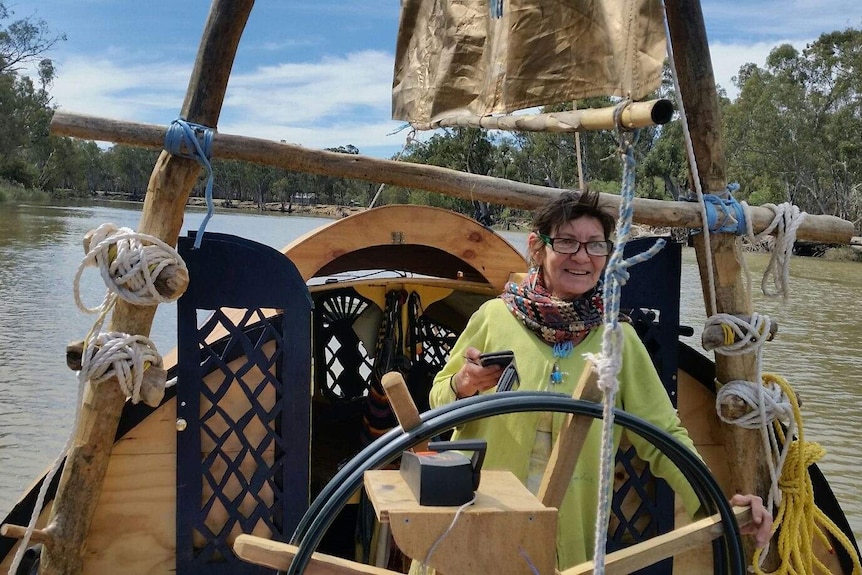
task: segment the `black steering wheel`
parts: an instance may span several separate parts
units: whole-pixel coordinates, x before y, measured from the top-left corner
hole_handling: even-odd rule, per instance
[[[568,413],[602,419],[602,405],[574,399],[567,395],[542,392],[504,392],[487,395],[481,395],[448,404],[421,414],[422,424],[405,433],[400,427],[394,428],[369,445],[349,462],[335,475],[314,500],[298,524],[290,543],[299,547],[285,575],[296,575],[303,573],[326,531],[353,494],[362,485],[364,471],[381,468],[396,459],[405,450],[420,442],[460,425],[489,416],[534,411]],[[723,560],[722,573],[745,575],[746,568],[739,527],[730,505],[716,481],[704,463],[684,445],[661,429],[624,411],[615,410],[615,423],[641,436],[656,447],[677,466],[694,490],[703,508],[710,514],[719,513],[724,528],[722,536],[714,542],[716,556]]]

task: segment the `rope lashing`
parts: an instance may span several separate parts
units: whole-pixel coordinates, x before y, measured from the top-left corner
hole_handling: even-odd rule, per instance
[[[707,225],[711,233],[733,233],[737,235],[745,235],[749,229],[751,225],[747,217],[747,207],[744,202],[741,203],[731,196],[727,197],[720,197],[714,194],[704,194],[703,199],[707,217]]]
[[[164,143],[164,149],[172,155],[185,158],[197,160],[208,172],[205,194],[207,212],[199,227],[194,244],[195,249],[199,248],[207,225],[214,213],[214,208],[212,194],[214,176],[211,161],[211,153],[214,130],[205,126],[185,121],[181,118],[176,118],[169,127],[166,133]]]
[[[801,413],[794,394],[787,381],[778,376],[766,375],[764,381],[768,379],[773,386],[779,388],[788,400],[793,424],[785,433],[778,420],[772,422],[778,441],[789,446],[779,482],[781,493],[785,494],[779,505],[773,525],[773,534],[777,533],[778,556],[781,561],[774,571],[762,571],[760,557],[766,553],[761,549],[756,550],[754,556],[754,572],[759,575],[775,574],[780,575],[790,575],[820,573],[830,573],[829,568],[819,560],[813,550],[813,543],[816,537],[828,551],[834,551],[827,533],[846,550],[853,563],[852,575],[862,575],[862,567],[852,542],[815,503],[813,485],[807,469],[823,457],[825,450],[818,444],[805,441]],[[797,438],[793,438],[792,428],[796,429]]]
[[[596,366],[599,375],[598,386],[604,394],[598,510],[595,528],[594,574],[603,575],[605,567],[605,548],[610,510],[611,476],[614,456],[613,439],[615,396],[618,389],[617,377],[622,364],[622,328],[619,323],[620,297],[621,288],[629,278],[628,267],[649,259],[664,247],[665,241],[660,239],[647,251],[627,259],[622,256],[631,232],[635,186],[634,138],[624,136],[621,131],[621,155],[623,159],[623,182],[614,250],[605,269],[603,294],[605,303],[603,321],[604,325],[601,358],[588,357]]]
[[[769,263],[764,273],[761,283],[762,293],[768,297],[776,297],[780,295],[786,300],[789,295],[789,263],[796,237],[797,230],[806,217],[807,213],[802,211],[796,206],[789,203],[783,203],[778,205],[767,203],[760,207],[772,209],[774,216],[772,222],[759,234],[755,235],[749,217],[746,237],[755,244],[774,231],[776,237]],[[774,290],[767,287],[770,282]]]
[[[84,313],[106,313],[114,304],[117,296],[132,304],[150,306],[173,301],[181,295],[188,283],[188,271],[186,265],[175,249],[156,237],[106,223],[101,225],[90,233],[87,252],[76,273],[73,287],[75,303]],[[89,308],[82,301],[80,295],[80,279],[84,270],[93,266],[98,267],[101,275],[107,286],[108,290],[102,304],[95,308]],[[174,266],[175,276],[167,281],[159,276],[170,267]]]
[[[716,314],[707,319],[705,323],[705,329],[715,325],[720,325],[726,336],[723,345],[714,348],[716,352],[725,355],[740,355],[759,350],[771,337],[771,320],[769,316],[753,312],[747,322],[743,317],[724,313]]]
[[[152,341],[145,336],[128,334],[117,332],[99,333],[88,341],[88,348],[96,348],[92,354],[87,348],[82,356],[82,366],[78,376],[81,382],[90,381],[92,386],[116,377],[121,389],[134,405],[142,400],[142,387],[146,369],[162,368],[162,359]],[[164,381],[162,381],[160,390],[153,390],[164,395]]]

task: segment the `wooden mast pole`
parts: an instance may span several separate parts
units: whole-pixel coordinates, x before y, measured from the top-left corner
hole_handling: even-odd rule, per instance
[[[88,384],[73,442],[67,457],[48,527],[51,542],[43,549],[40,572],[44,575],[70,575],[82,573],[87,537],[100,493],[125,400],[115,378],[94,388]],[[238,43],[253,5],[253,0],[213,0],[180,116],[187,121],[216,128]],[[139,231],[159,238],[170,245],[175,245],[182,225],[185,205],[201,169],[197,161],[173,156],[163,151],[157,161],[149,181]],[[137,306],[119,300],[112,315],[110,331],[149,335],[156,306]]]
[[[726,187],[726,164],[721,133],[722,128],[716,88],[702,10],[699,2],[688,0],[665,0],[667,18],[681,96],[683,100],[701,184],[704,194],[722,192]],[[710,246],[706,245],[703,233],[695,236],[695,246],[706,305],[707,316],[722,313],[751,315],[751,306],[740,264],[743,258],[734,234],[710,234]],[[759,432],[722,423],[724,434],[731,485],[726,487],[732,492],[758,494],[766,501],[770,481],[765,452]],[[723,383],[735,380],[755,381],[757,374],[755,354],[732,356],[715,354],[716,380]],[[707,251],[711,251],[717,310],[711,308]],[[753,551],[752,546],[747,541],[746,552],[750,561]]]

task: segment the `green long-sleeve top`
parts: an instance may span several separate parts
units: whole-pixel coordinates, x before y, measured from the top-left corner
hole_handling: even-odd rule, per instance
[[[430,394],[431,408],[457,400],[450,386],[450,377],[463,367],[465,348],[472,346],[484,352],[510,350],[514,353],[522,391],[552,391],[571,395],[586,364],[585,353],[601,353],[603,327],[592,330],[567,358],[556,359],[551,348],[516,319],[500,298],[485,302],[475,313],[451,350],[448,363],[436,376]],[[592,557],[599,483],[601,422],[595,421],[589,433],[558,515],[557,560],[560,570],[581,563]],[[646,350],[631,325],[623,324],[623,363],[618,377],[619,389],[616,398],[616,406],[665,430],[695,451],[694,446],[671,403]],[[472,422],[456,429],[452,439],[483,438],[489,443],[483,468],[509,470],[526,484],[531,453],[535,443],[539,412],[501,415]],[[699,507],[697,496],[674,464],[649,443],[633,433],[628,435],[639,456],[649,463],[653,474],[665,479],[682,498],[688,512],[692,516]],[[566,414],[554,413],[552,438],[555,442]],[[556,360],[564,375],[562,383],[551,384],[550,377]],[[617,425],[615,432],[615,445],[619,445],[622,429]]]

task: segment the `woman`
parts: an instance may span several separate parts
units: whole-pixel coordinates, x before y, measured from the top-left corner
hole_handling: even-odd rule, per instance
[[[564,194],[535,213],[527,244],[532,268],[520,285],[509,283],[501,296],[487,302],[477,310],[451,350],[448,364],[437,374],[429,397],[432,408],[495,388],[502,369],[497,366],[479,366],[479,353],[506,350],[514,351],[522,391],[554,391],[570,395],[586,364],[584,353],[601,353],[603,305],[599,283],[613,245],[609,240],[616,221],[598,207],[598,194]],[[553,443],[566,414],[542,414],[533,412],[512,414],[483,419],[457,428],[453,439],[484,438],[488,443],[484,468],[510,470],[536,494]],[[559,513],[557,547],[558,568],[563,569],[583,562],[592,556],[599,477],[600,424],[593,424]],[[667,395],[648,354],[631,325],[623,324],[623,364],[618,376],[617,406],[656,425],[695,450]],[[667,480],[681,497],[692,516],[699,506],[696,495],[676,467],[650,444],[634,434],[628,434],[640,457],[649,463],[654,474]],[[755,533],[759,547],[769,540],[772,520],[757,496],[736,496],[731,501],[737,505],[751,504],[754,520],[742,532]],[[614,440],[619,441],[622,429],[617,428]]]

